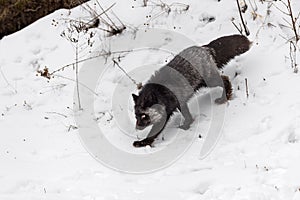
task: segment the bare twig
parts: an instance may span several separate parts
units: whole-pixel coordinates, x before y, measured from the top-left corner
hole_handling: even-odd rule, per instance
[[[78,66],[78,41],[76,44],[76,50],[75,54],[76,53],[75,61],[76,65],[75,63],[76,75],[76,86],[77,94],[78,102],[78,106],[79,110],[82,110],[80,99],[79,86],[79,81],[78,77],[79,79],[78,75],[79,76],[78,72],[79,74],[78,69],[79,71]],[[79,42],[79,32],[78,35],[77,39]]]
[[[252,0],[248,0],[251,8],[252,10],[252,12],[256,13],[257,9],[258,9],[256,4],[255,4],[255,8],[253,5],[251,1]],[[255,1],[253,2],[255,3]]]
[[[268,6],[265,17],[264,18],[264,22],[263,20],[262,24],[257,31],[256,36],[257,39],[258,37],[258,35],[260,31],[263,27],[264,26],[265,26],[267,20],[270,15],[270,9],[272,5],[273,4],[269,3]]]
[[[293,30],[293,26],[287,19],[283,18],[282,18],[288,25],[289,26],[284,26],[291,29],[292,30]]]
[[[56,112],[45,112],[49,114],[54,114],[59,115],[65,118],[67,118],[67,116],[63,114]]]
[[[245,1],[246,0],[241,0],[242,3],[241,8],[241,12],[244,13],[245,13],[248,8],[248,6]]]
[[[86,23],[88,23],[88,24],[94,21],[96,20],[94,19],[100,19],[98,18],[104,14],[107,15],[106,13],[114,6],[117,4],[115,3],[113,4],[107,8],[108,9],[102,10],[103,11],[99,14],[95,13],[95,17]]]
[[[290,14],[284,11],[280,8],[274,3],[271,4],[275,7],[275,8],[281,12],[286,15],[288,15]]]
[[[104,9],[97,0],[98,7],[99,6],[104,13],[104,14],[111,23],[110,26],[114,29],[118,29],[118,28],[111,18],[109,17],[107,13]],[[117,3],[115,3],[111,6],[113,6]]]
[[[64,83],[56,85],[50,86],[47,87],[52,89],[49,89],[39,92],[39,94],[44,94],[48,92],[54,91],[62,88],[68,85],[66,84],[62,84]]]
[[[117,16],[113,13],[112,8],[117,3],[114,3],[106,9],[103,8],[97,0],[96,2],[98,3],[94,5],[96,5],[101,9],[101,13],[98,14],[96,9],[92,8],[87,4],[86,5],[82,5],[83,9],[84,9],[91,14],[92,19],[87,22],[77,21],[75,26],[79,26],[82,31],[87,31],[88,28],[97,28],[101,30],[101,31],[108,32],[110,36],[122,33],[122,31],[126,29],[126,27]],[[116,18],[121,24],[119,28],[116,24],[111,18],[108,14],[108,11],[111,11]],[[101,27],[98,25],[104,25],[107,27]],[[68,21],[68,20],[69,19],[65,20]],[[72,20],[75,21],[77,20]]]
[[[7,85],[8,86],[12,89],[15,94],[17,94],[17,90],[10,84],[3,72],[1,66],[0,68],[0,72],[3,78]]]
[[[285,0],[288,2],[286,2],[282,0],[280,2],[286,7],[287,11],[284,11],[278,7],[275,3],[272,3],[272,5],[282,13],[290,17],[291,21],[289,22],[287,19],[283,18],[283,19],[287,24],[289,26],[279,25],[282,26],[292,29],[294,33],[296,44],[300,39],[299,32],[297,28],[299,28],[297,24],[297,20],[299,19],[300,13],[300,11],[298,14],[296,18],[295,18],[292,10],[292,6],[290,0]]]
[[[69,133],[71,130],[71,129],[74,130],[78,129],[78,127],[73,125],[69,125],[68,130]]]
[[[112,11],[111,12],[120,23],[121,23],[122,27],[127,27],[125,25],[116,14]]]
[[[148,0],[143,0],[143,6],[146,7],[147,5]]]
[[[296,58],[298,48],[297,43],[300,39],[299,32],[299,25],[297,22],[298,18],[299,20],[300,13],[298,14],[296,18],[294,18],[294,14],[293,14],[291,2],[290,0],[286,0],[286,2],[282,0],[280,2],[286,7],[287,11],[287,12],[284,11],[279,8],[273,3],[274,6],[281,12],[286,15],[290,17],[290,22],[288,19],[284,18],[283,19],[287,25],[279,24],[280,28],[285,27],[290,29],[293,31],[293,35],[295,35],[291,38],[286,38],[280,35],[282,37],[289,43],[290,47],[289,51],[289,55],[291,66],[294,71],[294,73],[298,73],[298,71],[297,56]]]
[[[246,77],[245,79],[246,92],[246,96],[248,99],[249,95],[248,84],[248,81]]]
[[[168,14],[172,11],[174,11],[181,14],[183,12],[184,12],[188,11],[190,7],[188,4],[180,3],[176,2],[169,4],[166,3],[161,0],[158,1],[160,2],[156,2],[149,0],[147,0],[148,4],[147,3],[148,8],[150,5],[152,8],[151,12],[150,13],[154,12],[154,9],[158,7],[159,9],[160,7],[160,11],[154,14],[147,16],[148,18],[147,22],[143,24],[145,25],[149,25],[150,21],[152,21],[162,15],[166,13],[167,14]]]
[[[58,69],[53,71],[50,73],[48,73],[52,76],[56,73],[60,71],[62,71],[67,68],[69,67],[73,67],[77,64],[84,62],[88,60],[90,60],[100,57],[105,56],[109,56],[115,54],[128,53],[133,51],[131,50],[126,50],[122,51],[108,52],[103,53],[93,56],[79,60],[76,62],[71,63],[59,68]]]
[[[112,59],[112,60],[114,64],[115,65],[130,79],[137,87],[138,89],[142,88],[142,83],[138,83],[124,70],[119,64],[119,62],[114,59]]]
[[[96,10],[92,8],[87,4],[86,7],[88,8],[82,7],[86,10],[91,13],[92,17],[93,15],[95,20],[95,18],[98,18],[100,23],[98,24],[103,24],[107,26],[108,28],[109,29],[98,27],[97,28],[99,29],[110,33],[110,36],[122,33],[122,31],[126,29],[126,27],[122,21],[114,14],[111,8],[117,3],[112,4],[109,8],[105,9],[102,7],[98,0],[97,0],[95,5],[96,5],[100,8],[102,12],[99,14],[97,14]],[[116,24],[108,14],[109,9],[113,16],[120,22],[121,26],[120,27],[116,25]]]
[[[233,20],[231,21],[232,23],[239,32],[242,36],[243,35],[242,30],[242,29],[237,26],[234,22]]]
[[[250,34],[250,33],[244,21],[241,10],[240,5],[238,0],[236,0],[238,8],[239,14],[241,19],[242,25],[243,25],[246,36],[249,36]]]
[[[288,4],[282,0],[279,1],[286,7],[288,7]]]
[[[290,55],[291,66],[294,70],[294,73],[298,73],[297,59],[296,54],[297,48],[293,41],[290,41],[290,50],[289,57]]]
[[[82,86],[84,87],[96,96],[98,96],[98,94],[96,93],[90,88],[84,84],[79,81],[78,83]],[[76,82],[76,80],[63,76],[59,75],[54,75],[54,77],[62,78],[70,81]]]
[[[298,32],[297,34],[296,22],[295,18],[294,18],[291,5],[290,0],[287,0],[288,4],[289,15],[290,15],[293,28],[293,29],[295,36],[296,43],[298,42],[300,38],[299,37]]]

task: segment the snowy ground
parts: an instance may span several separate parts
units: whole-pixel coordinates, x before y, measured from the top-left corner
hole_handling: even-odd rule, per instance
[[[289,19],[272,5],[270,15],[266,18],[268,2],[252,1],[253,7],[257,6],[257,19],[253,21],[249,4],[245,16],[250,32],[249,39],[254,42],[250,51],[229,63],[223,72],[231,77],[234,90],[234,98],[226,106],[226,117],[223,124],[222,137],[213,152],[204,159],[199,159],[200,148],[204,139],[196,139],[192,146],[179,160],[169,167],[154,173],[138,175],[120,173],[107,168],[95,160],[83,147],[77,134],[76,124],[74,120],[73,99],[75,71],[69,68],[57,73],[57,76],[49,81],[43,77],[36,76],[38,69],[42,69],[46,66],[52,71],[64,65],[74,62],[75,51],[70,42],[60,36],[65,27],[61,18],[86,17],[87,13],[80,7],[73,9],[69,17],[69,10],[60,10],[40,20],[21,31],[0,40],[0,195],[1,200],[19,199],[28,200],[44,199],[85,200],[127,200],[140,199],[213,200],[244,199],[275,200],[300,199],[300,86],[299,73],[292,73],[289,56],[289,45],[284,38],[292,38],[293,31],[279,24],[285,24],[284,18]],[[161,12],[161,6],[140,7],[142,1],[119,0],[113,9],[126,26],[145,28],[144,22],[152,28],[160,28],[181,33],[201,45],[221,36],[238,33],[231,21],[232,17],[239,24],[239,17],[235,1],[193,0],[179,1],[189,5],[188,11],[180,13],[182,7],[176,4],[168,15],[163,14],[148,22],[149,15],[155,16]],[[111,119],[110,96],[112,88],[123,73],[112,67],[107,73],[104,86],[100,84],[96,91],[100,95],[96,100],[96,117],[100,117],[98,122],[99,126],[113,133],[107,137],[125,150],[146,153],[151,150],[135,150],[132,146],[133,138],[126,138],[117,134],[116,122]],[[190,102],[190,107],[194,108],[196,102],[200,102],[201,110],[192,113],[204,133],[210,121],[209,96],[212,90],[203,90]],[[150,60],[162,65],[165,59],[170,59],[168,54],[153,51],[137,56],[133,54],[123,61],[124,66],[138,66]],[[167,133],[177,129],[180,119],[178,114],[170,123],[166,131],[166,141],[156,141],[156,148],[163,148],[171,140]],[[293,4],[295,13],[299,12],[300,4],[294,0]],[[246,97],[245,77],[248,81],[249,97]],[[128,129],[133,129],[133,113],[129,117],[132,124],[128,125]],[[108,1],[102,1],[106,8],[112,4]],[[193,126],[186,134],[192,133],[197,127]],[[60,22],[58,26],[52,25],[54,20]],[[176,1],[164,1],[169,4]],[[208,22],[206,18],[215,18]],[[281,2],[275,2],[279,7]],[[128,112],[133,112],[131,107]],[[128,33],[133,30],[129,28]]]

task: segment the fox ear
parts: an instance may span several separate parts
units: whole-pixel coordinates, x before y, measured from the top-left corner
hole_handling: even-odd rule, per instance
[[[138,98],[138,96],[134,94],[132,94],[132,95],[134,102],[136,102]]]

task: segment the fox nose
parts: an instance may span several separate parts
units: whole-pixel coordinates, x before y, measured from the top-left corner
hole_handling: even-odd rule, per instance
[[[140,126],[137,122],[136,124],[136,129],[138,130],[142,130],[146,127],[143,126]]]
[[[136,129],[139,130],[143,130],[144,128],[144,127],[136,125]]]

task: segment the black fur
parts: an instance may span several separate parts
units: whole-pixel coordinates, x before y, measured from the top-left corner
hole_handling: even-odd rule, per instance
[[[232,90],[231,84],[227,76],[220,76],[218,69],[223,67],[231,59],[249,50],[251,42],[245,36],[237,35],[232,35],[219,38],[204,46],[193,46],[185,49],[177,55],[166,65],[157,71],[150,79],[140,92],[138,96],[133,94],[134,103],[135,103],[136,128],[141,130],[150,125],[153,125],[151,130],[146,139],[140,141],[136,141],[132,144],[136,147],[140,147],[152,144],[155,138],[161,133],[172,114],[177,109],[181,112],[185,120],[183,125],[179,128],[188,129],[193,120],[187,105],[188,100],[192,97],[195,91],[202,87],[213,87],[218,86],[223,87],[223,93],[221,97],[216,99],[216,103],[223,103],[231,98]]]
[[[237,55],[244,53],[250,49],[251,43],[245,36],[241,35],[231,35],[233,36],[229,36],[221,37],[213,41],[206,45],[203,46],[211,49],[211,52],[217,64],[217,68],[221,68]]]

